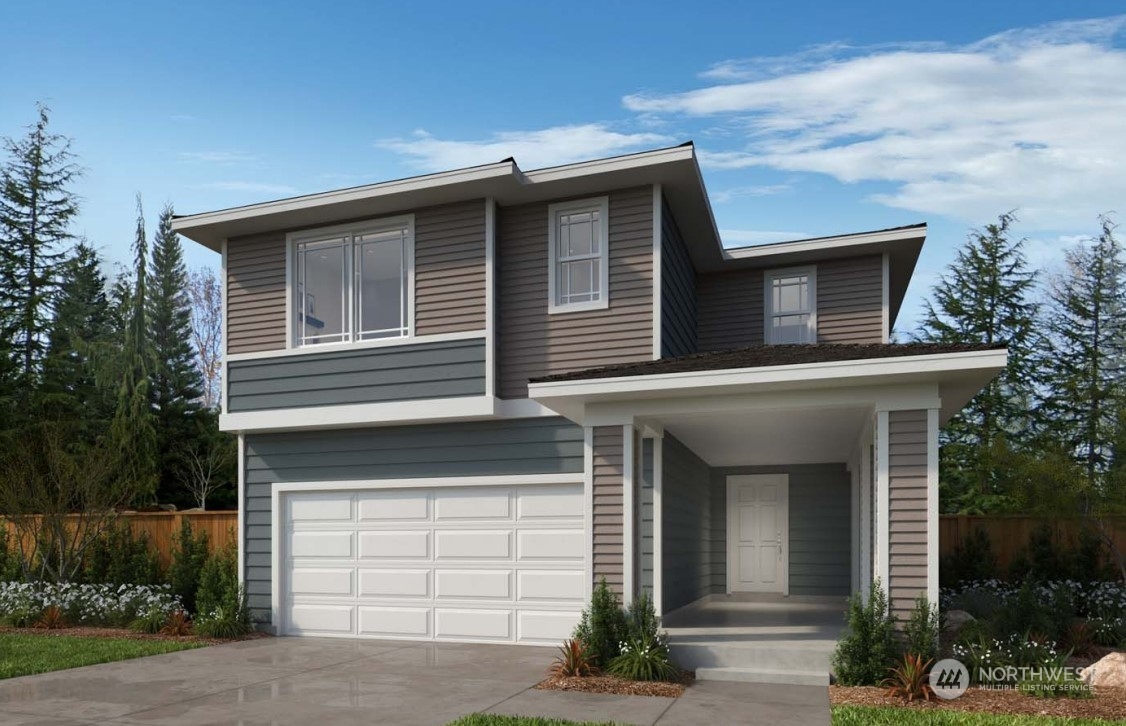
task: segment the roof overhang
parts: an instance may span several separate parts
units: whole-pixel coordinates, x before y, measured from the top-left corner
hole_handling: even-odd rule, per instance
[[[787,394],[777,398],[777,408],[788,408],[787,401],[796,401],[795,392],[801,392],[803,401],[827,400],[845,391],[850,402],[876,401],[889,391],[933,383],[938,397],[941,421],[948,420],[1005,367],[1008,352],[1003,349],[968,352],[714,370],[605,378],[538,382],[529,385],[529,398],[577,423],[587,423],[587,412],[605,404],[622,404],[618,408],[627,409],[633,404],[647,415],[661,412],[661,402],[669,404],[668,410],[689,411],[693,399],[700,401],[722,400],[727,408],[748,397]]]

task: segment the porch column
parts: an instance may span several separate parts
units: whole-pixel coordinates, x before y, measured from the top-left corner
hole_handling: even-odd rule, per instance
[[[625,428],[621,425],[588,427],[585,432],[589,459],[586,471],[589,479],[587,504],[590,527],[589,567],[591,574],[591,588],[604,577],[612,591],[624,596],[626,585],[625,495],[626,449],[629,438],[624,436]]]

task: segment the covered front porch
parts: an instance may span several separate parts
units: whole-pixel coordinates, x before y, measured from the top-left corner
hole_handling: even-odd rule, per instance
[[[887,590],[895,615],[904,620],[920,594],[937,603],[938,428],[1004,364],[1004,351],[961,351],[906,357],[897,346],[875,346],[898,355],[874,358],[866,345],[865,358],[781,366],[664,371],[665,360],[612,371],[534,382],[530,394],[543,404],[583,425],[586,430],[593,580],[603,577],[628,600],[641,591],[649,592],[668,629],[677,661],[701,678],[808,684],[829,682],[829,657],[842,629],[847,597],[878,579]],[[707,356],[694,356],[693,364],[707,365]]]

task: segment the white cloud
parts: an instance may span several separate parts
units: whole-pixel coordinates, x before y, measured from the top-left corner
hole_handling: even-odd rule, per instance
[[[201,188],[229,192],[260,194],[282,196],[291,196],[301,193],[294,187],[286,185],[245,181],[218,181],[201,185]]]
[[[755,185],[734,187],[711,193],[710,197],[713,203],[724,204],[738,199],[759,197],[775,195],[790,191],[792,187],[788,184],[772,184],[770,185]]]
[[[893,189],[871,198],[889,206],[955,217],[977,223],[1013,207],[1031,228],[1048,229],[1089,223],[1097,213],[1120,206],[1126,172],[1126,94],[1121,91],[1126,74],[1126,50],[1115,45],[1126,27],[1126,16],[1011,30],[965,46],[917,44],[856,48],[840,45],[822,46],[790,57],[724,61],[703,74],[712,84],[682,93],[629,95],[624,106],[636,112],[706,118],[734,131],[734,142],[718,138],[714,147],[700,152],[701,162],[712,168],[733,169],[756,167],[826,174],[844,183],[885,182]]]
[[[414,166],[426,170],[443,170],[496,162],[512,156],[523,169],[533,169],[624,153],[669,142],[669,137],[651,132],[625,133],[613,130],[607,124],[592,123],[579,125],[557,126],[538,130],[499,132],[479,140],[448,140],[435,137],[423,130],[416,131],[410,137],[385,139],[376,143],[378,147],[409,157]]]
[[[248,163],[256,160],[255,156],[244,152],[217,150],[210,151],[180,152],[179,156],[183,161],[214,164],[227,164]]]
[[[798,231],[741,230],[736,229],[721,229],[719,231],[723,246],[728,248],[766,244],[812,238],[810,234]]]

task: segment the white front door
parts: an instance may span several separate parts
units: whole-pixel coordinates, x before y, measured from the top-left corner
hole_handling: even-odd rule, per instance
[[[729,592],[761,592],[788,593],[788,474],[770,474],[766,475],[740,475],[727,477],[728,547],[727,578]]]

